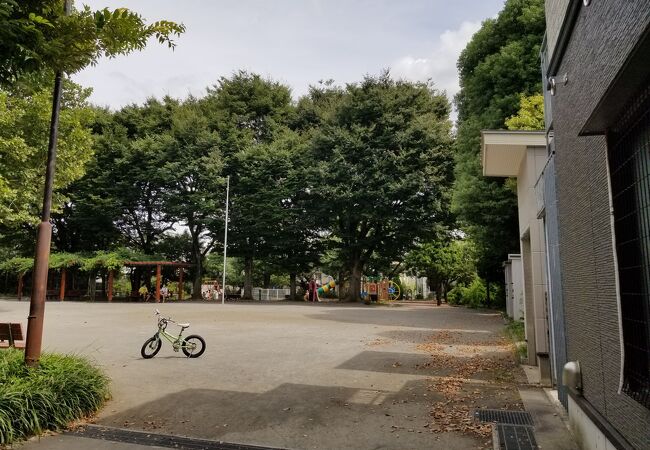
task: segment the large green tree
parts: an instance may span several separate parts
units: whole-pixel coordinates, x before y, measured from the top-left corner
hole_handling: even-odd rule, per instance
[[[307,173],[314,211],[330,229],[329,244],[336,252],[350,278],[349,300],[359,300],[361,275],[374,254],[378,254],[387,259],[397,259],[432,232],[435,225],[443,220],[452,174],[450,106],[445,96],[426,84],[393,80],[387,72],[375,77],[368,76],[360,83],[347,85],[344,91],[325,113],[320,126],[314,129],[310,148],[313,167]]]
[[[114,113],[100,110],[93,126],[95,134],[95,156],[89,164],[86,176],[68,189],[70,198],[63,213],[54,216],[55,230],[54,241],[61,251],[85,251],[113,247],[122,243],[146,254],[152,254],[160,238],[173,227],[174,221],[164,208],[164,198],[170,179],[169,172],[164,167],[167,157],[164,137],[170,135],[172,127],[172,118],[179,105],[178,101],[165,97],[162,101],[150,99],[140,106],[134,105],[128,106]]]
[[[267,285],[271,272],[282,272],[290,276],[290,296],[295,298],[297,275],[308,271],[319,259],[319,254],[322,249],[320,236],[323,226],[319,222],[318,216],[312,212],[311,198],[306,191],[308,183],[304,168],[309,163],[305,138],[294,132],[287,129],[277,134],[273,142],[249,147],[237,155],[237,165],[240,169],[238,176],[238,189],[250,195],[239,195],[236,207],[245,212],[240,218],[240,225],[249,231],[251,237],[248,241],[256,247],[257,254],[267,265],[267,281],[263,284]]]
[[[264,146],[272,143],[277,135],[283,132],[294,114],[289,88],[281,83],[244,71],[238,71],[228,78],[221,78],[213,88],[209,89],[207,97],[203,100],[210,127],[218,133],[223,156],[224,168],[224,175],[230,176],[230,192],[231,204],[229,226],[229,254],[243,258],[245,271],[244,296],[249,299],[252,294],[252,275],[254,259],[265,255],[268,248],[267,241],[260,234],[265,225],[257,222],[255,215],[262,213],[257,197],[264,194],[269,180],[265,178],[251,178],[247,170],[246,163],[256,151],[264,151]]]
[[[408,271],[418,276],[426,277],[430,290],[435,291],[439,305],[443,296],[446,301],[448,292],[454,284],[470,282],[475,277],[476,271],[475,249],[473,243],[466,239],[460,239],[447,231],[441,230],[437,235],[436,239],[425,242],[421,244],[407,255],[406,264]]]
[[[0,86],[4,86],[0,96],[2,155],[4,173],[0,174],[0,225],[6,228],[2,233],[15,233],[21,229],[27,230],[36,217],[38,192],[42,187],[51,110],[51,87],[54,72],[74,73],[97,61],[102,56],[112,57],[144,48],[149,38],[153,37],[173,47],[172,37],[184,32],[184,26],[164,20],[148,25],[137,13],[124,9],[92,11],[86,7],[64,13],[64,0],[0,0]],[[60,191],[83,174],[92,149],[89,126],[90,109],[78,99],[88,97],[88,92],[74,94],[82,89],[65,81],[62,105],[61,132],[54,197],[54,210],[60,209],[64,197]]]
[[[205,256],[216,246],[222,235],[223,215],[225,196],[225,188],[222,175],[223,165],[217,132],[210,129],[208,119],[197,99],[189,98],[175,110],[169,135],[163,135],[158,138],[160,147],[164,149],[165,161],[162,169],[168,182],[164,194],[163,210],[170,219],[186,228],[190,236],[194,279],[193,284],[193,298],[201,298],[201,284]]]
[[[218,133],[209,128],[207,118],[198,99],[189,98],[182,102],[165,97],[162,101],[150,99],[142,106],[131,105],[101,118],[95,126],[97,152],[86,176],[71,188],[71,199],[64,214],[55,217],[56,230],[55,241],[69,251],[90,250],[93,244],[82,239],[93,233],[100,237],[118,234],[119,238],[105,245],[113,247],[121,243],[149,255],[160,252],[160,246],[169,241],[176,230],[186,230],[188,237],[188,252],[194,265],[194,293],[199,297],[203,263],[206,255],[216,244],[221,235],[223,220],[224,191]]]
[[[163,20],[148,25],[140,15],[125,8],[107,9],[93,11],[86,7],[74,10],[68,17],[63,14],[64,0],[0,0],[0,83],[13,82],[23,74],[49,70],[73,73],[97,62],[101,56],[112,57],[143,49],[146,45],[149,38],[153,37],[173,48],[174,44],[172,38],[181,34],[185,29],[183,25]]]
[[[503,9],[496,18],[486,20],[462,52],[458,62],[461,90],[455,98],[459,113],[457,137],[455,145],[456,173],[453,208],[463,228],[477,245],[480,274],[489,281],[502,281],[501,263],[510,252],[519,248],[516,195],[511,181],[483,177],[480,156],[480,130],[485,129],[504,128],[506,119],[517,112],[521,95],[527,96],[541,91],[541,77],[539,71],[539,53],[545,26],[543,0],[508,0]]]
[[[41,205],[44,179],[49,120],[51,115],[51,78],[46,76],[24,78],[11,88],[0,89],[0,228],[10,229],[37,222]],[[60,162],[55,180],[54,209],[60,209],[66,197],[60,191],[84,174],[86,163],[92,158],[92,136],[90,127],[94,117],[94,111],[86,101],[91,91],[69,81],[64,86],[59,127],[60,133],[59,150]]]

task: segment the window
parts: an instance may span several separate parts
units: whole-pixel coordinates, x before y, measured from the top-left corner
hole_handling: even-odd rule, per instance
[[[650,409],[650,86],[642,95],[638,96],[635,102],[615,128],[608,135],[608,146],[613,208],[620,290],[624,353],[623,392]]]

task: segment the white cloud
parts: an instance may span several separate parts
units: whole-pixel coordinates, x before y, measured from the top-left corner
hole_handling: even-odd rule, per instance
[[[413,81],[426,81],[431,79],[437,88],[446,91],[450,99],[459,91],[459,82],[456,64],[460,54],[472,37],[481,28],[481,21],[474,22],[464,21],[457,30],[445,30],[434,44],[432,49],[425,56],[416,56],[408,55],[394,62],[391,67],[392,75]]]
[[[115,108],[132,103],[141,103],[149,96],[163,96],[184,97],[190,93],[200,96],[222,76],[227,76],[242,68],[278,79],[290,86],[295,97],[306,94],[309,86],[321,79],[333,79],[340,84],[358,81],[366,74],[376,74],[386,67],[391,67],[393,75],[412,80],[432,79],[438,88],[446,90],[451,97],[458,91],[456,60],[473,33],[479,28],[481,19],[492,15],[502,6],[503,0],[454,0],[411,0],[404,2],[389,0],[310,0],[306,1],[284,0],[195,0],[181,4],[176,0],[77,0],[77,4],[88,4],[92,8],[123,6],[134,8],[150,22],[164,18],[184,23],[188,29],[178,40],[174,52],[152,40],[144,51],[111,59],[103,58],[97,65],[88,68],[72,77],[80,83],[95,88],[90,101]]]

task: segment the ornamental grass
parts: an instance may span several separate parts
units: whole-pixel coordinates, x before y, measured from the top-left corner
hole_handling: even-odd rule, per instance
[[[9,348],[0,351],[0,447],[46,431],[62,429],[72,422],[91,416],[98,411],[110,396],[109,379],[99,368],[95,367],[85,358],[73,355],[43,354],[38,368],[27,368],[24,364],[24,352]]]

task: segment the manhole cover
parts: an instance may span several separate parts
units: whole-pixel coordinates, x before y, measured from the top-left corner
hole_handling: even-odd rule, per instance
[[[474,418],[481,422],[486,422],[502,424],[517,425],[527,425],[531,426],[534,425],[532,417],[529,412],[523,411],[500,410],[492,409],[477,409],[474,413]]]
[[[499,448],[503,450],[537,450],[538,448],[534,434],[533,427],[529,426],[519,425],[498,424],[496,425],[499,442]]]

